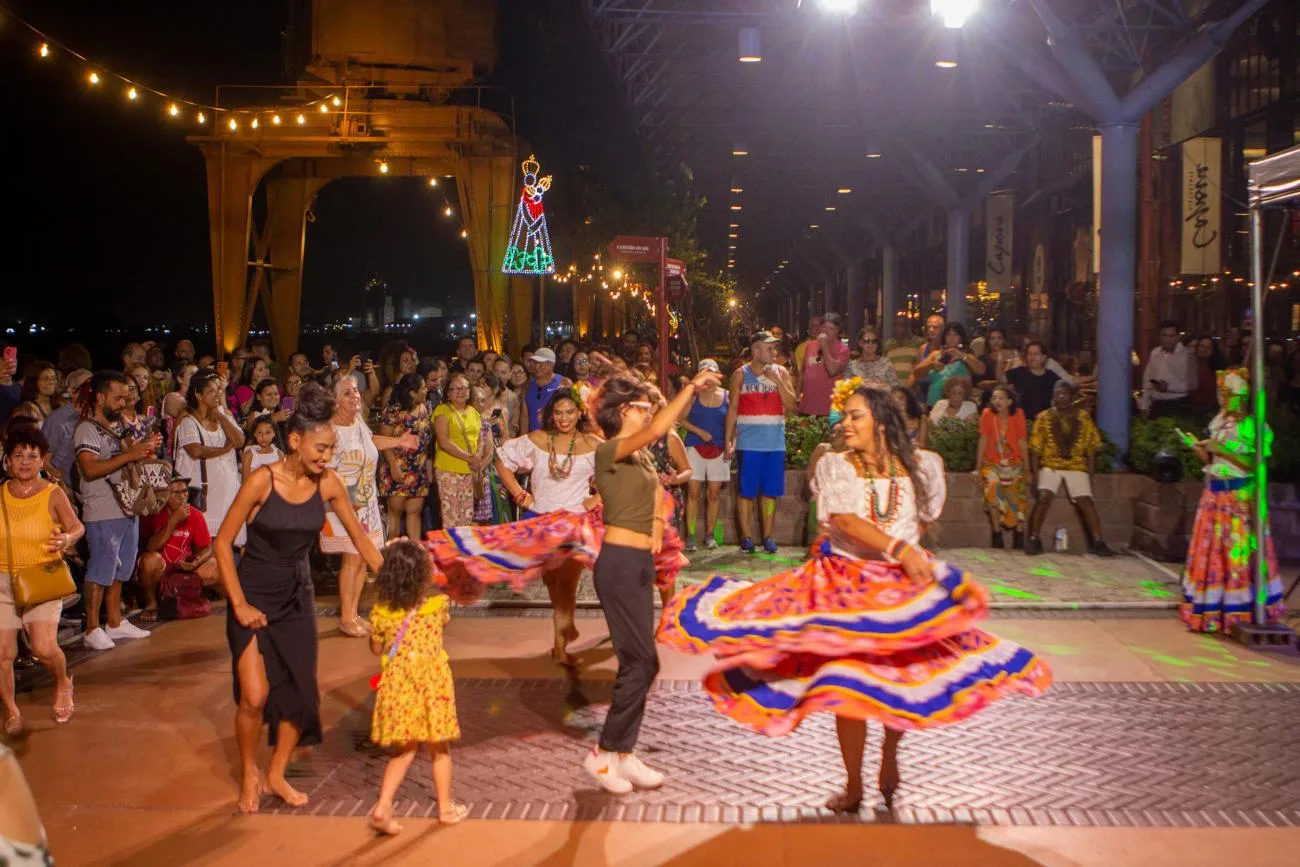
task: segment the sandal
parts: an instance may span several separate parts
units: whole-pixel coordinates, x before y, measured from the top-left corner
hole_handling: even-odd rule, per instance
[[[440,823],[446,825],[453,825],[458,823],[467,817],[469,811],[467,806],[453,801],[450,806],[450,809],[447,815],[443,815],[440,810],[439,819]]]
[[[69,679],[69,688],[58,692],[55,705],[53,709],[53,716],[57,724],[65,724],[71,720],[75,707],[73,696],[74,689],[71,679]],[[67,698],[67,705],[64,709],[58,706],[59,701],[65,697]]]
[[[370,635],[370,631],[359,616],[345,622],[340,621],[339,630],[344,635],[355,638],[368,638]]]
[[[18,714],[10,717],[6,720],[3,731],[6,736],[13,738],[20,736],[25,732],[25,724],[22,715]]]
[[[150,624],[157,623],[159,619],[158,609],[154,608],[155,609],[143,609],[138,616],[137,620],[142,623]]]

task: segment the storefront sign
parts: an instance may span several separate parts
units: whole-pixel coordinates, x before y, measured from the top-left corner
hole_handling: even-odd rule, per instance
[[[1190,275],[1217,274],[1220,270],[1222,209],[1221,180],[1221,141],[1216,138],[1196,138],[1182,143],[1183,180],[1183,223],[1180,273]]]
[[[1012,283],[1014,198],[1010,193],[990,195],[987,205],[986,279],[988,292],[1001,294],[1009,291]]]

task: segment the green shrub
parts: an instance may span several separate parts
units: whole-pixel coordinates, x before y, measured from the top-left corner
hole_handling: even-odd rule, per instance
[[[1182,440],[1175,430],[1180,429],[1200,439],[1208,435],[1206,427],[1199,420],[1182,418],[1166,418],[1146,420],[1135,419],[1130,433],[1129,464],[1134,471],[1144,474],[1150,474],[1155,455],[1162,450],[1167,449],[1177,456],[1182,465],[1184,479],[1195,480],[1201,476],[1203,465],[1193,452]]]
[[[954,418],[946,418],[930,426],[928,441],[928,447],[939,454],[943,458],[946,471],[955,473],[970,472],[974,470],[979,439],[979,430],[977,422],[970,420],[961,420]]]
[[[1099,431],[1102,439],[1102,445],[1097,453],[1094,464],[1094,473],[1099,474],[1110,474],[1116,471],[1120,458],[1120,448],[1108,436],[1104,431]]]
[[[795,469],[805,469],[815,448],[821,443],[830,441],[830,424],[825,417],[791,415],[786,417],[786,455],[787,467]]]

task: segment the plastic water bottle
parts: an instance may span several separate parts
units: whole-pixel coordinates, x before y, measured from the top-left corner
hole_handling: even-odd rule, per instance
[[[1066,527],[1062,526],[1057,528],[1054,535],[1054,550],[1058,553],[1064,553],[1068,551],[1068,533]]]

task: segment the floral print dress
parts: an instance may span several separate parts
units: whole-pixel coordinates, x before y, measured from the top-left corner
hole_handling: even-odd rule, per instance
[[[383,747],[412,743],[435,743],[458,740],[461,734],[456,711],[453,679],[443,641],[443,630],[450,617],[450,604],[447,596],[439,594],[426,598],[410,618],[396,652],[392,653],[392,646],[410,612],[378,604],[371,610],[370,621],[373,635],[383,645],[382,674],[377,690],[372,720],[371,741]]]
[[[387,406],[383,414],[380,424],[393,427],[393,436],[399,437],[408,433],[414,434],[420,442],[415,451],[398,451],[395,456],[402,474],[401,480],[395,479],[388,460],[380,460],[378,470],[379,492],[384,497],[397,496],[423,498],[429,494],[431,483],[425,468],[431,452],[433,429],[430,410],[425,403],[412,410],[406,410],[394,405]]]

